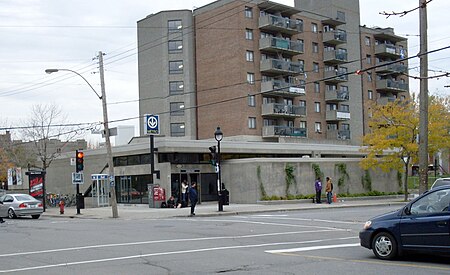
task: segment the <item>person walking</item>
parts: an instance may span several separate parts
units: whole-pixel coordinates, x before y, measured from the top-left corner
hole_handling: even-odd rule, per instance
[[[320,204],[321,202],[321,198],[322,184],[321,179],[322,178],[318,177],[315,182],[316,198],[316,203]]]
[[[332,196],[333,186],[332,179],[329,177],[327,177],[326,180],[326,185],[325,190],[327,198],[327,203],[330,204],[332,203]]]
[[[5,221],[4,222],[3,217],[0,216],[0,223],[4,223]],[[0,204],[3,204],[3,202],[0,202]]]
[[[196,189],[196,182],[192,182],[191,186],[189,189],[189,197],[191,205],[191,209],[190,216],[195,216],[195,207],[198,200],[198,193]]]

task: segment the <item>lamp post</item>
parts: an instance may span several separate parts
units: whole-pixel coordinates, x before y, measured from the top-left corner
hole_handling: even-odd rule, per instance
[[[222,191],[221,172],[221,158],[220,147],[220,143],[223,138],[223,134],[219,126],[218,126],[214,134],[215,140],[217,141],[218,145],[217,164],[216,162],[217,168],[217,172],[218,176],[217,181],[218,203],[218,211],[223,211],[223,203],[221,191]]]
[[[107,157],[109,172],[110,177],[114,177],[114,170],[112,152],[110,140],[110,133],[108,125],[108,120],[106,98],[103,71],[103,56],[102,52],[99,52],[100,75],[101,81],[101,97],[92,86],[82,75],[75,71],[68,69],[46,69],[45,72],[49,74],[60,71],[66,71],[74,73],[82,78],[89,86],[97,96],[102,101],[104,126],[105,138],[107,153]],[[110,178],[112,188],[111,194],[111,198],[110,200],[112,208],[112,214],[113,218],[118,218],[118,212],[116,196],[115,187],[113,179],[112,180]]]

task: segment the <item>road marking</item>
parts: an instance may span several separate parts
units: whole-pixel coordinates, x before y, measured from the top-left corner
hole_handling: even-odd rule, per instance
[[[314,219],[296,218],[291,218],[280,216],[271,216],[271,218],[273,218],[283,220],[293,220],[302,221],[319,222],[332,223],[351,224],[361,224],[365,222],[357,221],[346,221],[332,220],[318,219]],[[262,216],[252,216],[252,218],[260,217],[263,218],[267,218],[270,216],[266,216],[260,215]]]
[[[305,247],[288,249],[272,250],[268,250],[264,252],[275,254],[280,253],[287,253],[300,252],[317,250],[326,249],[340,248],[347,247],[351,247],[360,246],[360,243],[351,243],[353,244],[349,244],[329,245],[321,246]]]
[[[343,239],[358,238],[356,237],[351,237],[347,238],[328,239],[318,240],[314,240],[298,242],[271,243],[265,243],[250,245],[229,246],[221,247],[215,247],[199,249],[185,250],[178,251],[160,252],[127,256],[110,258],[105,258],[93,260],[79,261],[45,265],[28,267],[19,268],[4,270],[0,270],[0,273],[8,273],[25,271],[45,269],[60,267],[65,266],[65,267],[70,266],[98,263],[123,260],[151,257],[181,254],[186,254],[204,252],[224,250],[235,249],[260,247],[281,245],[304,244],[338,240]]]
[[[108,244],[97,245],[83,246],[64,248],[44,250],[23,252],[12,253],[6,254],[0,254],[0,258],[5,257],[10,257],[35,254],[59,252],[79,250],[93,249],[109,247],[117,247],[128,246],[141,245],[154,244],[176,242],[203,241],[217,240],[230,239],[238,239],[253,238],[273,236],[287,235],[304,234],[316,233],[321,232],[330,232],[336,230],[316,230],[312,231],[301,231],[281,232],[260,234],[256,234],[235,236],[227,236],[213,237],[197,238],[175,239],[158,240],[135,242]],[[356,238],[355,236],[350,238]]]

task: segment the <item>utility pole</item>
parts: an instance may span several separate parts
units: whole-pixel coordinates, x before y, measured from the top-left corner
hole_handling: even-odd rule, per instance
[[[116,196],[114,177],[114,168],[113,161],[111,144],[110,139],[110,133],[108,123],[107,106],[105,88],[104,75],[103,58],[103,54],[100,50],[98,55],[99,61],[99,66],[101,85],[101,95],[103,110],[104,128],[107,153],[108,170],[111,194],[110,201],[112,208],[112,214],[113,218],[118,218],[118,212]]]
[[[427,42],[427,21],[426,0],[419,0],[420,32],[420,77],[419,112],[419,193],[422,194],[428,189],[428,77],[428,58],[427,51],[428,53]]]

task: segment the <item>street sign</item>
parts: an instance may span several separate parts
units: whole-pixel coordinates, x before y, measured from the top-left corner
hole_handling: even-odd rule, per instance
[[[79,173],[73,172],[72,175],[72,184],[84,184],[84,175],[83,173]]]
[[[159,121],[159,115],[147,114],[145,116],[145,123],[144,128],[146,129],[145,133],[148,135],[158,135],[160,134]]]

